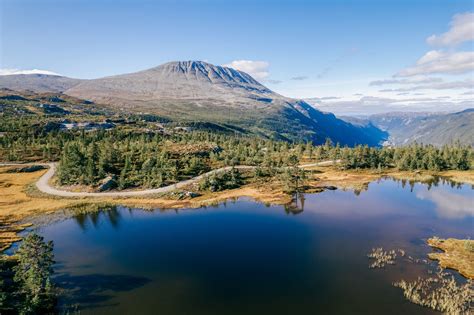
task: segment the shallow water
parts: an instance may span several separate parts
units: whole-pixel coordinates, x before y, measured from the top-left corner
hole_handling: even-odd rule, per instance
[[[430,236],[468,238],[474,238],[474,191],[471,186],[452,187],[442,183],[429,189],[423,184],[406,185],[386,179],[369,184],[369,189],[358,195],[351,191],[328,191],[317,194],[308,194],[298,201],[297,207],[267,206],[248,200],[224,203],[217,207],[188,210],[147,211],[120,207],[116,209],[70,219],[41,228],[40,233],[55,243],[55,281],[69,293],[61,297],[61,305],[78,305],[81,313],[108,314],[128,313],[139,314],[155,313],[172,314],[432,314],[429,310],[410,303],[403,298],[401,290],[390,285],[394,281],[427,275],[427,269],[435,268],[436,263],[418,264],[400,262],[383,270],[369,270],[367,254],[373,247],[402,248],[412,257],[423,258],[432,250],[424,243]]]

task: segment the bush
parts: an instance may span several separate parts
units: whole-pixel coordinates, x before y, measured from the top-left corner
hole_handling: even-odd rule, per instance
[[[213,192],[236,188],[240,187],[244,183],[240,172],[237,169],[233,168],[229,171],[215,173],[209,176],[205,177],[203,181],[201,181],[200,186],[200,190],[208,190]]]

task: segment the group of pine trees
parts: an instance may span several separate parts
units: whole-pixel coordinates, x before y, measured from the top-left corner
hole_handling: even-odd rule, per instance
[[[120,190],[130,187],[158,187],[192,177],[223,166],[248,165],[258,166],[255,172],[257,176],[272,176],[282,172],[282,168],[292,165],[291,159],[295,157],[300,163],[308,163],[325,160],[341,160],[338,164],[344,169],[376,169],[397,168],[401,170],[465,170],[474,168],[474,149],[470,146],[463,146],[457,143],[441,147],[416,144],[400,147],[391,147],[377,148],[360,145],[352,148],[334,145],[329,141],[322,145],[314,145],[310,143],[292,143],[239,135],[202,131],[166,134],[148,133],[130,128],[117,128],[107,131],[101,130],[92,132],[76,131],[49,131],[44,128],[32,128],[32,121],[20,119],[1,122],[0,127],[7,131],[0,138],[0,161],[59,161],[58,174],[59,183],[63,185],[77,184],[98,185],[104,180],[109,178],[113,179]],[[210,149],[193,153],[178,149],[201,144]]]
[[[74,184],[95,185],[105,178],[110,177],[115,178],[119,189],[124,189],[128,187],[157,187],[202,174],[212,169],[224,166],[241,165],[259,165],[267,167],[280,167],[287,164],[287,160],[293,150],[290,144],[252,138],[242,138],[225,135],[217,135],[205,132],[197,132],[172,136],[137,134],[130,134],[125,137],[119,131],[92,135],[86,134],[69,141],[65,142],[60,156],[57,176],[60,184],[65,185]],[[190,153],[184,149],[180,153],[179,148],[185,148],[190,144],[202,144],[210,149],[204,152]]]
[[[440,148],[430,145],[425,146],[417,144],[413,144],[405,147],[389,148],[370,148],[366,146],[357,146],[353,148],[340,148],[334,147],[331,154],[340,159],[342,167],[346,169],[368,169],[382,169],[394,167],[402,171],[417,170],[429,170],[433,171],[454,170],[468,170],[473,166],[474,156],[472,148],[466,147],[459,145],[444,146]]]

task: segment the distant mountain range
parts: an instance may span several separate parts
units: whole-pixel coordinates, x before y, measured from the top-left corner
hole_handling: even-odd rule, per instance
[[[184,61],[167,63],[144,71],[90,80],[81,80],[58,76],[37,74],[0,76],[0,87],[15,90],[30,90],[36,92],[59,92],[75,97],[88,100],[124,111],[156,114],[173,120],[195,122],[210,122],[237,127],[254,134],[272,138],[323,143],[327,138],[344,145],[367,144],[373,146],[380,144],[388,135],[371,124],[352,124],[336,117],[330,113],[324,113],[317,110],[304,101],[287,98],[272,91],[244,72],[199,61]]]
[[[44,74],[19,74],[15,75],[0,75],[0,88],[4,88],[17,91],[28,91],[40,93],[51,92],[63,92],[80,83],[82,80],[65,77],[61,76]]]
[[[388,143],[395,145],[403,145],[415,142],[427,144],[432,144],[438,146],[458,141],[464,144],[474,146],[474,109],[467,109],[463,111],[454,113],[421,113],[399,112],[372,115],[366,118],[342,117],[341,118],[356,125],[363,126],[375,126],[380,129],[387,132],[389,136]]]

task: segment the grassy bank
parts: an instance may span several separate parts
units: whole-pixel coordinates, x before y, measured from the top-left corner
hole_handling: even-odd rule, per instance
[[[457,270],[462,275],[469,279],[474,280],[474,240],[462,240],[450,238],[448,239],[442,239],[435,237],[428,240],[427,243],[432,247],[444,251],[442,252],[429,253],[429,259],[438,260],[441,267]]]

